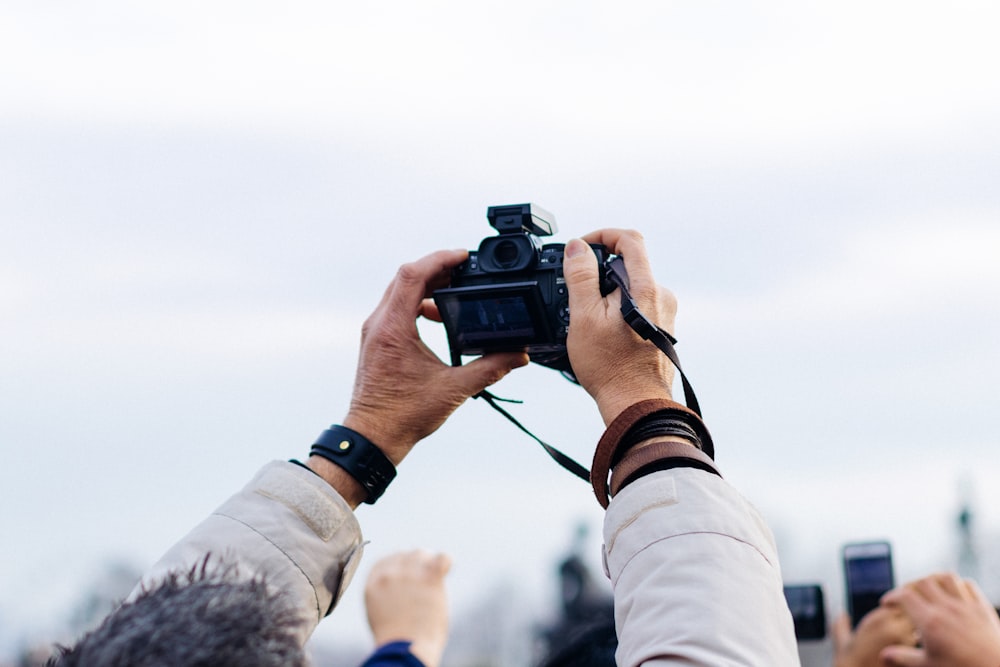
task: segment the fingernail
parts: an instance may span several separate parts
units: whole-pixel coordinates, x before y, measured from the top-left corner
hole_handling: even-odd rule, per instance
[[[564,253],[567,258],[572,258],[583,254],[588,248],[587,244],[580,239],[573,239],[566,245]]]

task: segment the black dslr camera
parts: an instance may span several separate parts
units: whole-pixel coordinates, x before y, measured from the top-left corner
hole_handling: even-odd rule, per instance
[[[477,251],[470,251],[468,259],[452,271],[451,287],[436,290],[433,295],[447,332],[453,365],[460,365],[462,356],[501,351],[526,351],[532,361],[561,371],[574,381],[566,349],[569,318],[568,295],[563,274],[564,243],[541,244],[540,236],[550,236],[556,232],[554,216],[531,203],[488,207],[487,218],[499,235],[485,238]],[[604,245],[590,244],[598,259],[602,296],[610,293],[616,286],[607,278],[607,266],[611,257]]]

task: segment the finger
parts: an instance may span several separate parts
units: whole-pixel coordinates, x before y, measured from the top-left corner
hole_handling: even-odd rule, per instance
[[[656,284],[650,264],[642,235],[637,230],[615,229],[604,229],[585,235],[582,239],[589,243],[599,243],[605,245],[615,254],[619,255],[624,259],[629,278],[630,291],[641,306],[649,306],[649,301],[655,294]]]
[[[922,649],[904,646],[892,646],[884,648],[880,653],[879,656],[881,662],[896,667],[923,667],[928,665],[926,652]]]
[[[918,627],[922,626],[922,622],[926,617],[931,605],[917,589],[917,586],[923,582],[922,580],[890,591],[883,596],[882,603],[899,605]]]
[[[435,553],[425,549],[419,548],[405,554],[406,563],[413,572],[420,572],[438,579],[442,578],[447,572],[450,567],[450,557],[442,553]]]
[[[912,588],[925,600],[931,603],[939,603],[949,598],[960,596],[960,580],[953,573],[937,573],[923,578],[911,584]]]
[[[899,605],[882,605],[871,613],[879,614],[884,636],[889,637],[895,637],[899,644],[909,646],[918,644],[919,635],[912,620]]]
[[[461,391],[464,396],[472,396],[500,380],[515,368],[527,365],[529,361],[528,355],[523,352],[512,352],[510,353],[493,353],[480,357],[465,365],[447,369],[453,375]]]
[[[400,558],[400,554],[393,554],[376,561],[369,572],[365,586],[366,592],[373,592],[387,585],[394,573],[398,568]]]
[[[967,598],[974,600],[984,609],[995,614],[997,610],[989,600],[982,590],[974,580],[967,579],[962,582]]]
[[[889,606],[898,605],[898,592],[901,591],[902,587],[896,587],[882,594],[879,601],[880,605],[885,606]]]
[[[426,282],[428,288],[424,298],[432,296],[434,290],[448,286],[451,281],[453,270],[468,258],[469,254],[467,250],[462,249],[439,251],[426,257],[433,271],[435,261],[439,264]]]
[[[416,261],[401,266],[383,298],[383,303],[394,309],[412,313],[419,312],[420,306],[424,299],[430,296],[435,289],[446,286],[450,281],[451,270],[469,256],[466,250],[442,250],[430,254]]]
[[[424,299],[421,304],[419,315],[429,320],[437,322],[442,322],[442,318],[436,303],[431,299]]]
[[[423,563],[433,559],[433,553],[426,549],[422,548],[417,548],[409,551],[400,552],[399,557],[403,560],[410,563]]]
[[[832,624],[830,629],[833,642],[835,656],[846,650],[852,638],[852,631],[850,623],[850,619],[846,613],[840,613]]]
[[[659,302],[659,308],[658,312],[666,319],[656,322],[657,326],[672,334],[676,334],[675,325],[675,319],[677,308],[677,300],[675,295],[670,290],[661,287],[657,289],[656,295]]]
[[[880,599],[880,604],[885,605],[896,605],[900,604],[899,599],[906,587],[907,586],[899,586],[888,591],[883,594]]]
[[[942,592],[951,597],[966,598],[966,588],[962,579],[956,574],[952,572],[939,574],[934,578],[936,583],[935,592],[940,594]]]
[[[434,555],[431,561],[431,565],[435,573],[441,578],[445,577],[450,572],[452,565],[452,558],[448,555],[443,553],[439,553]]]
[[[644,246],[643,236],[638,231],[629,229],[616,229],[612,228],[598,230],[587,234],[582,237],[585,242],[604,245],[616,254],[623,255],[626,251],[640,249]]]
[[[563,272],[569,295],[569,307],[572,321],[572,313],[585,313],[595,306],[601,299],[598,265],[596,256],[585,242],[579,239],[573,239],[566,245],[564,257]]]

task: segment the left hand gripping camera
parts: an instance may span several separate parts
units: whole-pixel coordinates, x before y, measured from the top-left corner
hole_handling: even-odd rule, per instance
[[[557,231],[554,216],[531,203],[488,207],[487,218],[499,235],[483,239],[477,251],[470,251],[468,259],[453,270],[450,287],[436,290],[433,295],[447,332],[453,365],[460,365],[462,356],[502,351],[526,351],[533,362],[558,370],[575,382],[567,353],[566,342],[570,318],[567,290],[563,273],[564,243],[542,244],[539,237],[552,235]],[[602,296],[615,290],[615,284],[608,279],[608,266],[612,256],[604,245],[590,244],[598,260]]]

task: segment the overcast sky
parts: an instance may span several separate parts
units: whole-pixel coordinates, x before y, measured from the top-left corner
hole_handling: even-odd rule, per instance
[[[105,561],[120,557],[144,567],[270,459],[304,456],[317,433],[343,417],[349,398],[360,326],[399,264],[442,247],[475,248],[488,233],[486,206],[534,200],[557,216],[559,242],[608,225],[643,230],[658,279],[679,295],[679,353],[702,401],[723,473],[761,509],[776,532],[788,581],[821,580],[839,609],[838,549],[844,541],[885,536],[893,541],[900,579],[955,565],[952,522],[963,496],[976,501],[980,546],[993,563],[1000,554],[1000,452],[996,419],[1000,397],[1000,91],[997,5],[991,2],[454,2],[94,2],[10,1],[0,4],[0,486],[4,565],[0,570],[0,642],[36,627],[47,633]],[[570,543],[577,521],[591,525],[593,563],[599,564],[600,511],[587,486],[555,467],[537,446],[481,404],[469,404],[406,461],[385,499],[358,512],[374,556],[417,545],[453,552],[455,605],[470,604],[494,581],[514,581],[540,599],[552,594],[549,569]],[[531,367],[502,382],[497,392],[527,401],[516,412],[537,434],[587,463],[602,428],[586,394],[547,369]],[[320,638],[335,642],[363,634],[358,584]],[[983,583],[1000,604],[1000,576],[984,562]],[[423,328],[435,349],[447,354],[440,330]]]

